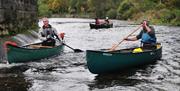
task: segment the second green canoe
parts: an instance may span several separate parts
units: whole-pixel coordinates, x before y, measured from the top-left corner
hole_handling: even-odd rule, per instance
[[[101,74],[105,73],[114,72],[121,70],[123,70],[137,66],[141,66],[146,64],[154,62],[159,59],[161,59],[162,55],[162,47],[159,43],[157,46],[157,49],[151,50],[143,50],[143,52],[139,52],[133,53],[133,50],[137,48],[127,49],[119,50],[111,52],[109,52],[102,50],[96,51],[98,50],[88,50],[86,51],[86,55],[87,65],[90,72],[96,74]]]

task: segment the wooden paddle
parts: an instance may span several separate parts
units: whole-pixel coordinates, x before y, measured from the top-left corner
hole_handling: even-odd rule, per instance
[[[83,51],[79,49],[75,49],[64,43],[62,44],[64,45],[71,49],[75,52],[83,52]],[[58,35],[55,34],[56,37],[59,41],[60,43],[61,41]]]
[[[127,36],[124,38],[122,39],[124,40],[122,40],[117,44],[113,46],[113,47],[108,50],[110,51],[114,51],[123,41],[134,33],[141,28],[142,25],[139,26],[139,27],[132,32]]]

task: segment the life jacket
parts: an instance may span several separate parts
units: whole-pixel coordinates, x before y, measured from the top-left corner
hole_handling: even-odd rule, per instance
[[[50,38],[54,38],[55,37],[54,32],[52,29],[52,27],[49,23],[48,26],[44,26],[43,24],[43,28],[42,26],[43,30],[42,33],[43,31],[43,36],[47,38],[47,39]]]
[[[151,37],[147,32],[143,32],[141,40],[141,43],[154,44],[156,43],[156,38],[155,37]]]
[[[98,18],[95,22],[96,25],[100,25],[100,20]]]
[[[43,28],[44,29],[48,28],[52,28],[52,27],[49,23],[48,26],[43,25],[42,29]]]

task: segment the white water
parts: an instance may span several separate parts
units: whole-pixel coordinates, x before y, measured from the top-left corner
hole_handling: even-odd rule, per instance
[[[29,91],[180,91],[180,61],[179,50],[180,40],[179,33],[180,27],[159,26],[155,26],[158,42],[162,43],[163,47],[163,54],[162,59],[157,62],[158,63],[148,65],[142,68],[136,69],[132,71],[116,74],[98,75],[90,73],[86,65],[86,56],[85,52],[79,53],[74,53],[70,48],[66,48],[64,54],[48,59],[43,59],[38,62],[33,62],[17,64],[10,64],[8,65],[4,64],[0,64],[0,90],[9,88],[13,89],[17,89],[16,91],[24,90],[25,89]],[[109,48],[120,41],[132,31],[138,27],[135,25],[130,25],[126,22],[122,21],[114,20],[113,19],[114,27],[109,29],[101,29],[97,30],[89,28],[89,23],[95,20],[88,19],[56,18],[51,18],[50,23],[60,32],[65,32],[65,39],[66,43],[76,49],[76,48],[84,50]],[[124,42],[116,49],[126,48],[135,46],[139,46],[139,41],[134,42]],[[34,43],[35,40],[33,37],[32,39],[25,36],[21,37],[19,36],[14,38],[21,40],[25,45],[24,39]],[[38,24],[42,27],[42,21]],[[7,86],[2,85],[7,83]],[[137,34],[138,32],[134,33]]]

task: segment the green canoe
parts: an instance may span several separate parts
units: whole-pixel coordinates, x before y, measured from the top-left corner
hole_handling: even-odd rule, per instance
[[[116,72],[122,70],[123,70],[137,66],[141,66],[146,64],[154,62],[159,59],[161,59],[162,55],[162,47],[159,43],[157,46],[157,49],[151,50],[144,50],[140,52],[133,53],[134,50],[138,48],[126,49],[124,49],[111,52],[110,52],[103,50],[98,50],[100,51],[94,50],[88,50],[86,51],[86,55],[87,65],[90,72],[96,74],[101,74],[105,73]]]
[[[90,24],[90,28],[93,29],[108,28],[112,28],[113,26],[112,22],[111,24],[102,24],[98,25],[91,23]]]
[[[31,48],[33,47],[30,48],[28,47],[29,45],[22,47],[15,46],[10,44],[8,44],[7,47],[7,58],[9,63],[17,63],[26,62],[38,60],[49,57],[55,55],[59,54],[63,51],[64,45],[60,45],[55,47],[39,46],[37,44],[35,49],[35,47]],[[35,46],[34,44],[33,46]]]

